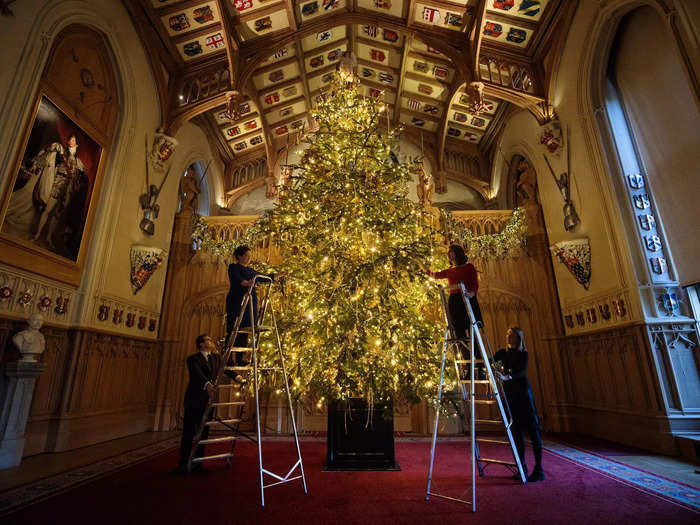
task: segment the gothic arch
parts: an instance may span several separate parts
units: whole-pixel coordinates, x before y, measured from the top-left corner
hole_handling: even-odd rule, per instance
[[[29,119],[41,77],[55,39],[69,25],[85,26],[101,34],[104,38],[111,53],[116,80],[116,87],[121,107],[104,172],[102,187],[95,197],[100,202],[94,218],[91,242],[85,257],[85,267],[79,289],[82,293],[82,299],[73,311],[73,323],[88,324],[93,308],[92,302],[106,283],[105,266],[99,262],[111,258],[116,229],[120,226],[113,219],[117,212],[120,201],[119,181],[120,167],[126,164],[130,154],[139,117],[138,113],[137,80],[130,45],[139,45],[136,40],[123,33],[123,27],[128,31],[132,28],[125,10],[123,24],[111,20],[94,4],[78,0],[70,0],[63,2],[51,3],[44,9],[38,12],[28,34],[15,73],[0,111],[0,139],[8,146],[0,161],[3,167],[1,172],[3,191],[12,175],[7,170],[12,164],[12,158],[21,146],[22,132]]]

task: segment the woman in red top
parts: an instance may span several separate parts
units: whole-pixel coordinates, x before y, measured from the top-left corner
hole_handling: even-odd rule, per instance
[[[442,279],[447,278],[449,285],[455,285],[463,281],[467,290],[470,294],[469,299],[476,323],[483,327],[483,319],[477,299],[478,285],[477,271],[473,265],[468,262],[464,249],[460,245],[454,244],[449,247],[448,257],[453,267],[437,272],[427,272],[434,278]],[[466,308],[460,290],[451,290],[448,302],[448,307],[456,338],[466,339],[468,324]]]

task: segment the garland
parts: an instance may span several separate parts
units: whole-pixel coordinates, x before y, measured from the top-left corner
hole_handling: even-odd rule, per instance
[[[451,212],[446,210],[441,210],[442,235],[448,240],[450,244],[455,243],[461,244],[465,249],[467,256],[471,259],[487,260],[520,255],[525,246],[527,233],[527,218],[524,208],[518,207],[513,212],[512,216],[501,232],[494,234],[483,234],[479,235],[460,225]]]
[[[518,207],[513,212],[512,216],[501,232],[494,234],[487,234],[477,235],[467,228],[461,226],[449,210],[440,210],[441,216],[440,220],[442,233],[449,243],[458,243],[463,245],[467,254],[470,259],[486,260],[519,255],[525,247],[527,232],[527,218],[524,208]],[[230,258],[238,245],[246,244],[252,247],[260,241],[260,236],[257,230],[257,223],[248,228],[242,238],[225,240],[216,239],[209,231],[209,226],[204,217],[200,216],[195,216],[192,238],[198,249],[219,257]]]

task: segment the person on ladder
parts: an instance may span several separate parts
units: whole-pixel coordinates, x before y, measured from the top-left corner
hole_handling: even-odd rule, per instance
[[[243,299],[248,290],[253,283],[253,278],[260,273],[249,266],[251,258],[251,249],[246,245],[239,245],[234,252],[236,262],[229,265],[228,274],[230,285],[229,291],[226,297],[226,339],[227,345],[236,321],[240,314]],[[239,347],[248,347],[248,334],[239,332],[232,346]],[[239,329],[248,328],[252,325],[248,307],[246,307]],[[254,316],[253,322],[257,324],[258,303],[256,291],[254,287],[251,293]],[[244,366],[242,353],[236,352],[234,354],[236,360],[235,365]],[[273,275],[267,276],[274,279]]]
[[[503,383],[505,396],[513,419],[512,432],[524,472],[527,474],[525,458],[525,447],[524,432],[528,431],[531,438],[535,461],[535,468],[527,478],[528,482],[544,481],[545,476],[542,466],[542,443],[540,435],[540,424],[531,387],[526,374],[528,362],[528,352],[525,345],[522,328],[512,326],[507,332],[507,349],[501,349],[493,355],[493,361],[501,363],[503,372],[495,371]]]
[[[477,271],[473,264],[469,263],[463,247],[457,244],[451,244],[448,251],[448,259],[453,266],[444,270],[436,272],[427,271],[428,276],[438,279],[447,279],[450,286],[464,283],[467,290],[470,294],[469,301],[478,327],[483,327],[483,319],[477,298],[478,286],[478,280]],[[465,305],[460,290],[451,290],[448,302],[449,313],[455,333],[454,336],[459,339],[468,339],[469,322]],[[465,346],[463,352],[467,350]]]
[[[187,465],[192,445],[198,426],[202,420],[209,398],[215,396],[216,392],[215,382],[222,363],[221,356],[216,352],[216,348],[212,339],[208,334],[204,333],[196,337],[197,352],[187,357],[187,367],[189,375],[189,382],[185,394],[183,432],[181,444],[179,465],[176,474],[187,474]],[[202,432],[201,440],[207,439],[209,427],[205,426]],[[204,456],[204,445],[199,445],[197,452],[197,457]],[[204,470],[200,462],[194,466],[193,471],[200,471]]]

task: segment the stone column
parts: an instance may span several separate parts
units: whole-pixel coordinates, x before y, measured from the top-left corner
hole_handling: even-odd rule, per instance
[[[0,414],[0,470],[15,467],[21,464],[25,442],[25,430],[37,379],[41,374],[45,367],[43,363],[18,361],[6,364],[0,387],[0,402],[2,410]]]

